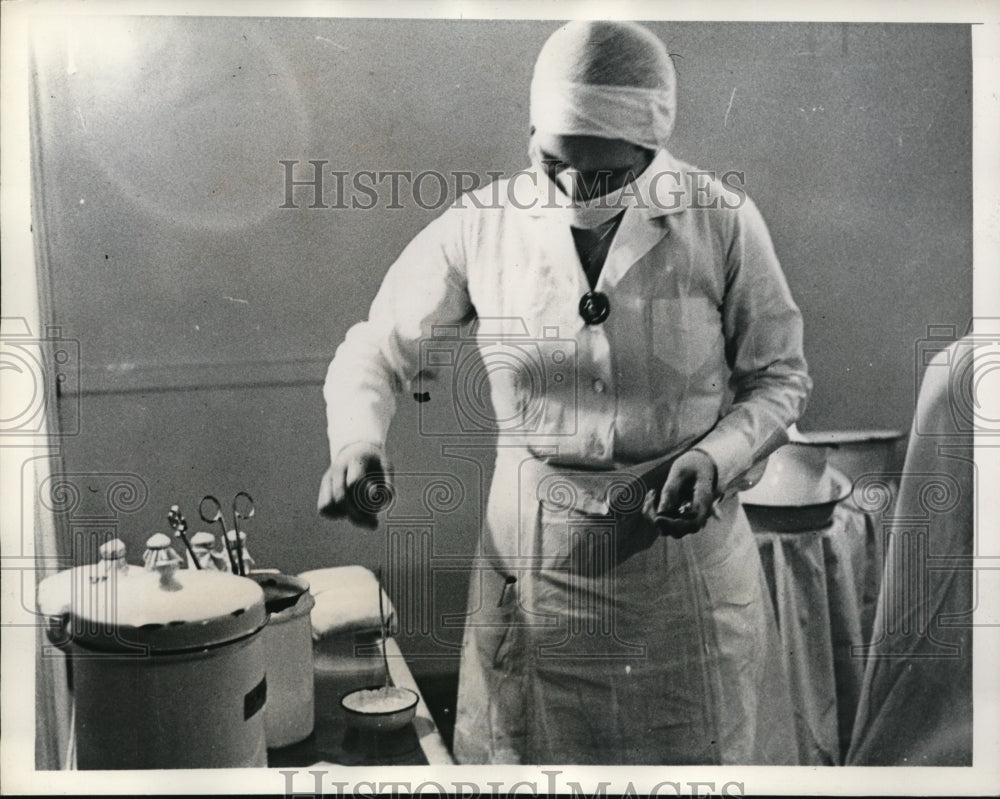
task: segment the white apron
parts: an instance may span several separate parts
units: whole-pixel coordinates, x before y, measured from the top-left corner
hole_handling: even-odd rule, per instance
[[[538,499],[538,467],[507,451],[498,459],[477,571],[472,574],[462,655],[454,750],[461,763],[606,764],[793,764],[796,750],[790,700],[771,605],[752,534],[735,494],[728,496],[703,530],[680,540],[648,533],[636,516],[592,515]]]

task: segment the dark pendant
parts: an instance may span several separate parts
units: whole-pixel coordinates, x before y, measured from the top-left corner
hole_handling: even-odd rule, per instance
[[[604,293],[592,291],[583,295],[579,304],[579,311],[580,315],[587,325],[595,325],[603,323],[608,317],[610,312],[610,303],[608,297]]]

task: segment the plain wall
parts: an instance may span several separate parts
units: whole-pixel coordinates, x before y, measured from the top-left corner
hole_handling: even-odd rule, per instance
[[[110,515],[136,563],[149,533],[167,530],[166,510],[176,502],[198,530],[197,503],[208,492],[228,503],[238,489],[252,493],[259,509],[247,528],[256,561],[294,572],[318,566],[408,560],[392,587],[405,621],[403,643],[418,671],[454,657],[460,628],[465,589],[462,561],[474,548],[490,466],[489,440],[432,439],[419,435],[418,406],[404,395],[391,438],[402,497],[388,518],[390,536],[316,518],[316,484],[328,460],[320,385],[326,364],[349,326],[363,317],[388,265],[413,234],[440,212],[418,207],[404,190],[399,208],[352,209],[310,208],[312,189],[295,189],[296,209],[280,207],[286,200],[284,159],[298,161],[295,178],[310,177],[309,160],[326,160],[325,170],[514,171],[526,165],[529,72],[538,49],[558,23],[136,17],[47,22],[33,30],[35,228],[40,264],[51,281],[54,323],[80,346],[79,375],[71,363],[61,402],[68,478],[84,490],[69,526],[86,531],[87,508],[107,503],[114,474],[137,485],[139,499]],[[932,325],[965,329],[972,315],[970,34],[968,26],[816,24],[650,23],[676,57],[679,100],[672,152],[709,170],[739,170],[766,219],[806,325],[806,349],[816,387],[802,429],[909,428],[920,370],[919,343]],[[327,176],[325,201],[336,203],[335,186]]]

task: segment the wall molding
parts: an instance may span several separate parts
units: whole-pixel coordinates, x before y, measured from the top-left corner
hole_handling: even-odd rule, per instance
[[[238,388],[282,387],[301,385],[322,385],[332,356],[257,362],[252,361],[178,364],[112,364],[101,367],[81,367],[79,381],[68,381],[72,388],[63,392],[63,396],[80,396],[110,394],[157,393],[176,391],[211,390]]]

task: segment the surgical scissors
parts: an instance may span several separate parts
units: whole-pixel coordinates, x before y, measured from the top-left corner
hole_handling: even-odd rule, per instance
[[[246,570],[244,560],[244,554],[239,523],[240,519],[246,520],[252,518],[256,512],[253,499],[246,491],[240,491],[235,496],[232,503],[233,527],[235,541],[231,544],[223,514],[222,505],[216,497],[209,495],[204,496],[199,506],[199,512],[202,520],[208,523],[219,523],[222,527],[224,544],[230,561],[232,573],[239,575],[246,575]],[[206,511],[206,503],[214,507],[214,512],[210,515]],[[242,512],[239,505],[241,497],[245,499]]]

